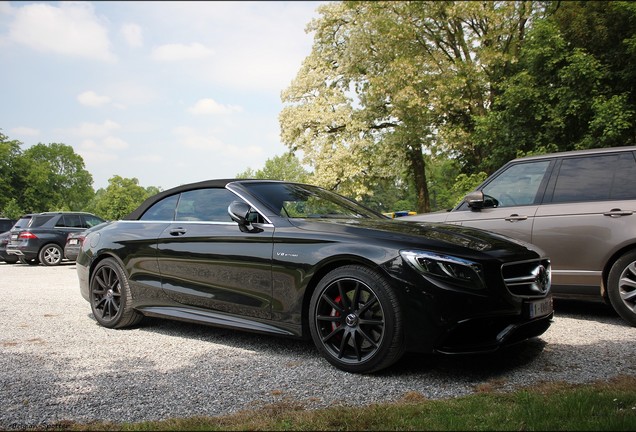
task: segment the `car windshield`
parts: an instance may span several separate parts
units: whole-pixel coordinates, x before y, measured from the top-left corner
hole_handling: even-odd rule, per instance
[[[291,218],[385,218],[369,209],[339,195],[320,188],[307,185],[285,183],[255,182],[253,183],[243,183],[248,189],[272,210],[281,216]]]

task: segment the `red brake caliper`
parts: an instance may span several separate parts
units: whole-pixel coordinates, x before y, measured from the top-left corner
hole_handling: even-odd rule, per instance
[[[333,307],[331,313],[330,311],[330,316],[334,317],[335,316],[340,316],[340,312],[339,312],[334,308]],[[340,295],[338,295],[334,300],[335,303],[341,305],[341,301],[342,299]],[[341,324],[334,322],[332,322],[332,331],[336,330],[339,326]]]

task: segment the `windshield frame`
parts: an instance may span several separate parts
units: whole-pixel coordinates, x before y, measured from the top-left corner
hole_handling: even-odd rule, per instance
[[[298,183],[271,181],[247,181],[240,184],[261,203],[276,215],[290,219],[388,219],[387,217],[352,200],[341,195],[316,186]],[[322,207],[325,211],[316,211]]]

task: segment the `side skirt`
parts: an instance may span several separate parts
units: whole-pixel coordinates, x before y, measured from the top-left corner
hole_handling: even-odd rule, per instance
[[[296,333],[290,329],[284,328],[261,322],[233,316],[217,312],[207,311],[196,309],[171,306],[158,307],[151,306],[136,308],[139,312],[146,316],[150,316],[173,319],[214,326],[249,331],[253,332],[274,334],[283,336],[300,337],[300,330]]]

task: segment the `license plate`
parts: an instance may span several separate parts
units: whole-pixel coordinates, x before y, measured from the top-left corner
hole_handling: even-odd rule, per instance
[[[530,302],[527,303],[530,319],[548,315],[553,312],[553,307],[552,298],[551,296],[544,299]]]
[[[80,242],[76,239],[70,239],[68,243],[70,244],[68,245],[76,245]]]

